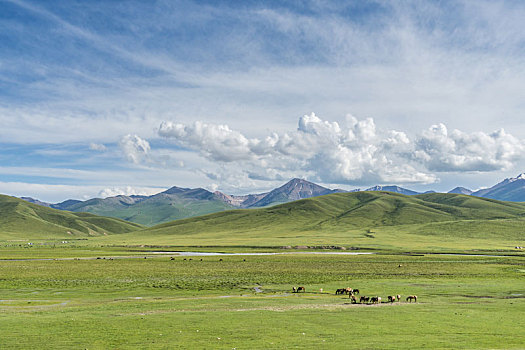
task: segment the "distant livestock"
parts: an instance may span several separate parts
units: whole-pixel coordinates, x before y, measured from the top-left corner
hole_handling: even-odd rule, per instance
[[[417,296],[415,295],[409,295],[406,299],[407,302],[411,302],[413,300],[415,302],[417,302]]]
[[[366,302],[367,304],[370,300],[370,297],[365,296],[361,296],[360,299],[360,303]]]
[[[294,287],[292,288],[293,292],[293,293],[297,293],[301,291],[305,292],[305,288],[304,286],[300,286],[298,287]]]
[[[345,294],[346,289],[344,288],[341,288],[337,289],[335,293],[336,295],[341,294]]]
[[[392,303],[395,301],[396,301],[396,296],[392,295],[388,296],[388,301]]]
[[[370,298],[370,302],[374,304],[375,303],[376,303],[380,304],[381,302],[381,297],[375,296]]]

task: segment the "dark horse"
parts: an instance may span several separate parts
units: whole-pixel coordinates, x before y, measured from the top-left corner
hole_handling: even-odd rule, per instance
[[[293,287],[293,292],[296,293],[300,292],[301,291],[305,292],[305,288],[304,286],[300,286],[298,287]]]
[[[416,301],[417,303],[417,296],[415,295],[409,295],[406,299],[406,301],[411,302],[413,299],[415,303]]]
[[[337,289],[335,293],[336,295],[341,294],[345,294],[346,289],[344,288],[341,288]]]

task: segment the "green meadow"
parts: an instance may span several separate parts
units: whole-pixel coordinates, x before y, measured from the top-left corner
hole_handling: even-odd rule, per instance
[[[368,349],[525,349],[523,336],[525,304],[525,253],[518,246],[524,246],[524,205],[452,195],[428,195],[409,197],[394,194],[365,193],[361,194],[337,194],[261,209],[224,212],[163,224],[149,228],[115,219],[41,208],[10,198],[0,198],[3,217],[0,227],[0,349],[141,349],[283,349],[287,348]],[[335,295],[335,289],[348,287],[359,288],[361,296],[381,296],[380,304],[352,303],[348,295]],[[176,251],[248,253],[272,252],[276,255],[239,255],[183,256]],[[401,294],[401,300],[389,304],[387,296]],[[306,292],[292,293],[292,287],[305,286]],[[407,295],[418,295],[417,302],[406,302]]]
[[[101,259],[88,259],[89,249],[54,248],[61,257],[54,260],[22,260],[24,255],[0,261],[0,320],[2,348],[76,348],[103,349],[107,348],[256,349],[301,347],[306,348],[413,348],[518,349],[524,346],[522,335],[525,306],[525,260],[523,256],[503,257],[389,254],[351,255],[288,254],[265,256],[222,256],[182,257],[175,254],[159,255],[143,252],[144,256],[126,257],[108,248],[100,248],[95,254],[106,253]],[[352,304],[348,296],[334,295],[335,289],[349,287],[360,289],[360,295],[383,297],[382,304]],[[402,294],[401,302],[387,303],[387,295]],[[306,293],[292,293],[292,286],[306,287]],[[417,303],[405,302],[406,295],[418,295]],[[83,256],[73,260],[65,256]]]

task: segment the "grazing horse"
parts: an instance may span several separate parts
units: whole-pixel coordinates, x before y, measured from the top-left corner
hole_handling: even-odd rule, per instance
[[[388,301],[392,303],[395,301],[396,301],[396,296],[394,295],[390,295],[392,296],[388,296]]]
[[[348,287],[345,289],[345,293],[348,294],[352,294],[353,290],[352,288]]]
[[[416,301],[417,303],[417,296],[415,295],[409,295],[406,299],[406,301],[411,302],[413,299],[415,303]]]
[[[357,303],[357,301],[356,297],[353,295],[348,296],[350,297],[352,303],[355,304]]]
[[[375,296],[373,297],[371,297],[370,300],[371,303],[376,303],[380,304],[381,302],[381,297]]]
[[[353,289],[352,293],[353,291],[353,294],[359,294],[359,292],[360,294],[359,289]]]
[[[295,292],[297,292],[297,293],[301,291],[305,292],[305,288],[304,286],[300,286],[296,288],[294,287]]]
[[[370,300],[370,297],[365,296],[361,296],[360,299],[360,303],[366,302],[367,304]]]
[[[338,289],[337,289],[335,293],[336,295],[341,294],[345,294],[345,290],[347,289],[343,288],[340,288]]]
[[[397,294],[399,295],[396,295],[397,301],[399,302],[401,298],[401,295]]]

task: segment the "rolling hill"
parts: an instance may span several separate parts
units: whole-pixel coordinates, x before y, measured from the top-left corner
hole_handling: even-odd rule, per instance
[[[54,208],[76,212],[87,212],[98,215],[113,217],[140,224],[152,226],[159,223],[221,211],[234,208],[232,206],[219,199],[218,196],[206,190],[200,188],[192,189],[176,187],[172,188],[152,196],[119,196],[104,198],[96,198],[85,201],[68,201],[56,204],[51,206]]]
[[[293,179],[284,185],[269,192],[242,196],[227,195],[217,191],[213,193],[201,188],[192,189],[188,188],[173,187],[160,193],[150,196],[126,196],[122,195],[105,198],[95,198],[84,201],[70,200],[55,204],[46,203],[29,197],[21,198],[32,203],[51,208],[76,212],[84,212],[113,217],[149,226],[184,218],[193,217],[238,208],[252,208],[265,207],[288,202],[343,191],[341,190],[332,190],[301,179]]]
[[[505,202],[463,195],[432,193],[408,196],[390,192],[354,192],[352,193],[338,193],[296,201],[268,208],[228,211],[166,223],[126,235],[130,241],[141,241],[169,244],[197,245],[202,244],[256,244],[254,245],[331,243],[356,246],[369,246],[381,241],[371,239],[379,237],[379,233],[388,232],[388,238],[381,243],[417,237],[424,243],[427,237],[433,236],[437,244],[444,244],[440,237],[451,239],[450,244],[458,239],[467,239],[522,240],[525,235],[525,204],[521,203]]]
[[[269,192],[239,196],[235,195],[228,195],[218,191],[211,192],[201,188],[187,188],[173,187],[163,192],[150,196],[119,196],[104,198],[96,198],[85,201],[69,200],[55,204],[46,203],[27,197],[22,198],[32,203],[52,208],[77,212],[85,212],[118,218],[148,226],[152,226],[166,222],[239,208],[263,208],[298,200],[336,193],[344,193],[345,191],[337,189],[333,190],[308,181],[296,178]],[[461,194],[514,202],[525,201],[525,173],[513,178],[509,178],[492,187],[474,192],[462,187],[457,187],[448,193],[453,194]],[[397,186],[374,186],[363,192],[393,192],[413,196],[422,195],[420,193]],[[435,193],[430,191],[422,194]]]
[[[0,194],[0,239],[40,239],[73,238],[127,233],[142,228],[140,225],[114,218],[98,216],[90,213],[75,213],[58,210],[30,203],[21,199]]]

